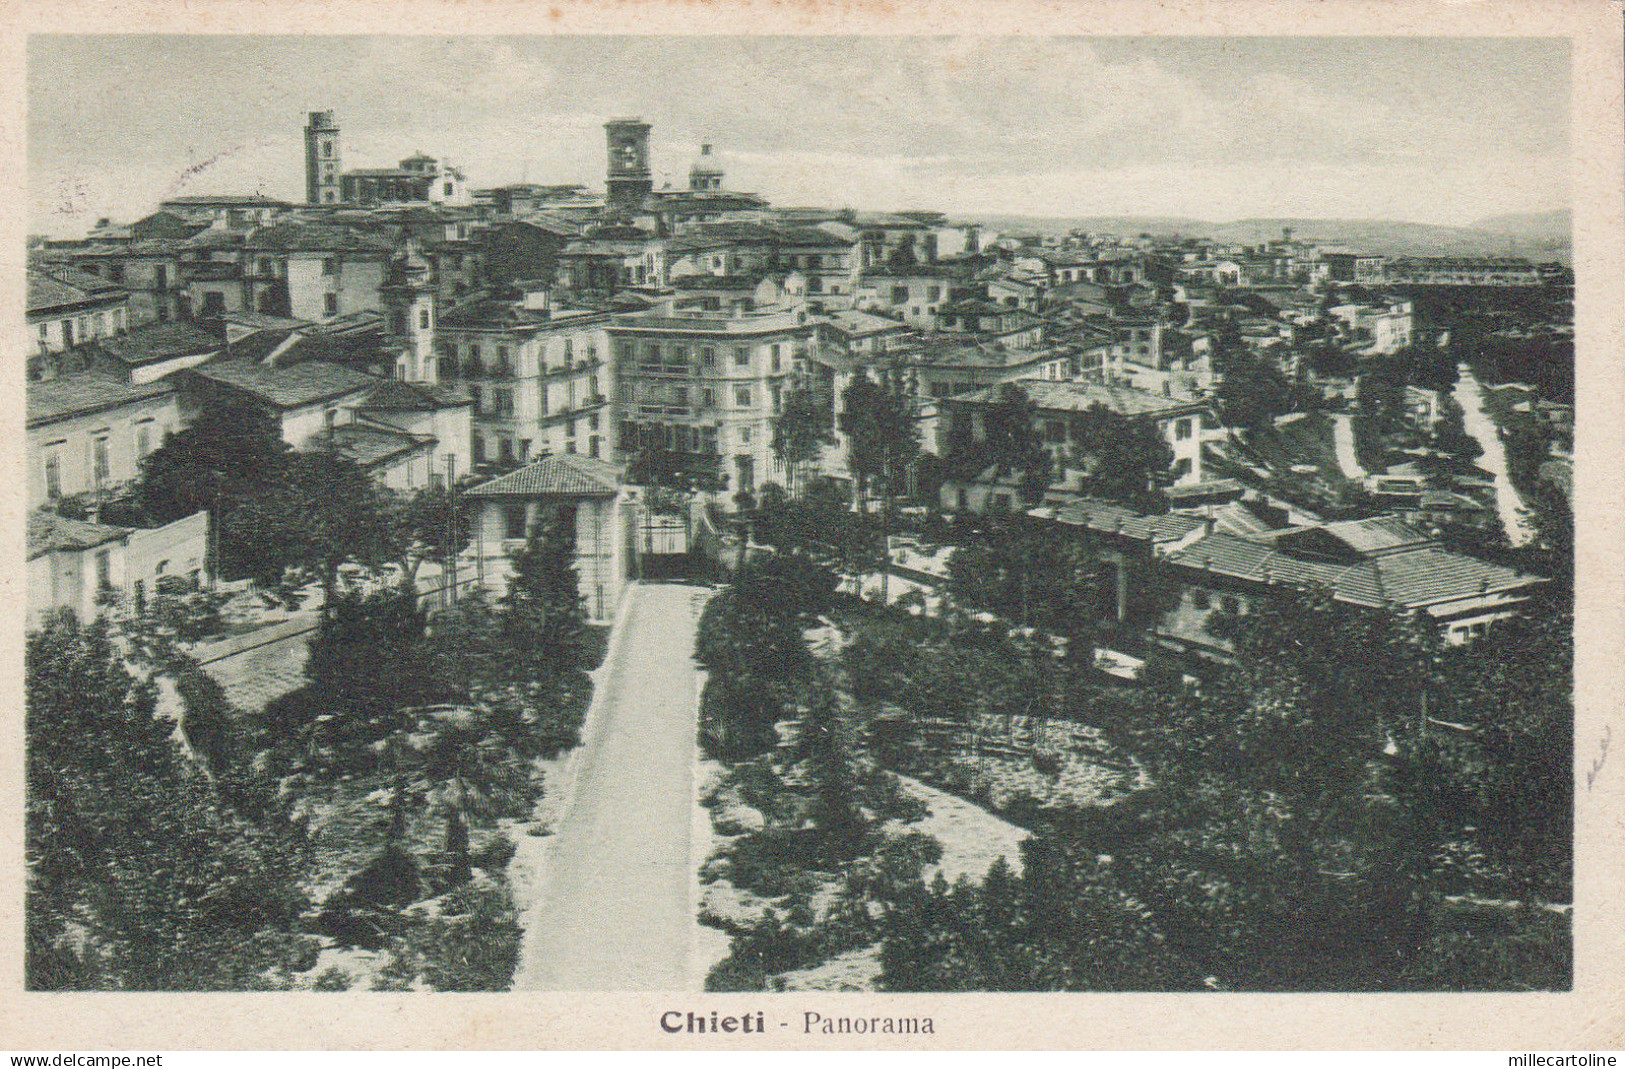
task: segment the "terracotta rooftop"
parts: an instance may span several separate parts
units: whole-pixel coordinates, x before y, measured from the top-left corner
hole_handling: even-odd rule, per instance
[[[1034,379],[1016,380],[1040,412],[1083,412],[1098,404],[1121,415],[1158,417],[1179,414],[1206,407],[1198,398],[1171,396],[1114,383],[1075,382]],[[991,387],[967,395],[957,400],[974,404],[989,404],[997,400],[1000,387]]]
[[[1348,563],[1306,559],[1284,552],[1272,544],[1216,532],[1169,554],[1165,561],[1208,574],[1279,586],[1318,586],[1327,589],[1336,600],[1376,608],[1391,604],[1404,609],[1416,609],[1471,597],[1519,591],[1544,583],[1545,579],[1426,545]]]
[[[173,385],[163,380],[138,385],[134,385],[99,371],[87,371],[62,376],[48,381],[31,382],[27,384],[27,425],[31,427],[75,416],[103,410],[134,402],[162,396],[173,392]]]
[[[612,496],[620,491],[620,470],[614,465],[602,460],[575,454],[564,454],[544,458],[492,481],[468,490],[465,497],[535,496],[546,495],[589,496]]]
[[[208,380],[235,388],[277,408],[294,408],[342,396],[381,382],[380,378],[341,366],[319,361],[313,361],[280,368],[271,368],[239,361],[224,361],[198,366],[192,372]]]
[[[94,275],[64,265],[46,268],[30,267],[27,271],[26,310],[31,313],[89,302],[99,302],[127,295],[125,288]]]
[[[45,509],[29,513],[26,537],[27,559],[31,560],[48,552],[85,550],[122,539],[130,533],[130,529],[65,518]]]
[[[371,390],[358,407],[364,409],[420,412],[468,406],[472,403],[471,398],[462,392],[436,384],[411,382],[391,379],[380,383]]]

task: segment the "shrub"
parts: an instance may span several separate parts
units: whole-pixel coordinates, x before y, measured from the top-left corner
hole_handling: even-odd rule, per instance
[[[350,989],[352,981],[348,974],[336,966],[332,966],[322,972],[315,980],[313,984],[313,991],[346,991]]]

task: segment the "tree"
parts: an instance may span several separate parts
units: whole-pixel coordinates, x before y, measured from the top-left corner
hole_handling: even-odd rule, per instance
[[[1000,385],[995,401],[982,411],[986,437],[977,452],[996,465],[996,474],[1011,472],[1021,474],[1020,493],[1022,498],[1030,507],[1040,504],[1052,480],[1054,464],[1036,429],[1037,409],[1024,390],[1014,382]]]
[[[422,713],[403,729],[392,750],[409,755],[414,793],[443,814],[446,822],[445,850],[451,857],[451,883],[459,886],[472,878],[468,826],[470,820],[522,816],[533,794],[529,763],[487,710],[474,706]]]
[[[890,502],[895,489],[895,481],[920,454],[918,432],[908,400],[899,392],[885,388],[870,379],[861,368],[843,392],[840,425],[847,438],[848,466],[854,477],[854,493],[861,502],[877,480],[882,489],[880,545],[881,549],[881,601],[885,604],[887,596]]]
[[[515,558],[507,589],[497,603],[501,626],[516,674],[523,680],[571,681],[580,671],[585,644],[584,601],[574,563],[573,534],[554,522],[533,531],[523,551]]]
[[[268,489],[279,476],[291,449],[283,440],[277,420],[257,405],[224,397],[200,409],[198,417],[188,428],[169,434],[163,444],[143,459],[135,497],[154,524],[168,524],[202,510],[216,511],[217,505],[227,508]]]
[[[26,856],[28,865],[26,982],[31,989],[222,990],[277,986],[277,977],[315,954],[294,926],[306,903],[293,884],[290,846],[222,805],[203,772],[182,757],[173,738],[174,724],[157,712],[157,686],[132,675],[105,620],[83,625],[61,613],[28,637],[25,661],[27,738]]]
[[[805,482],[800,473],[805,465],[818,459],[827,434],[827,422],[809,390],[798,385],[785,396],[780,413],[775,417],[772,447],[775,455],[786,470],[791,496],[799,496]]]
[[[1087,495],[1122,502],[1143,511],[1160,512],[1166,507],[1162,488],[1172,481],[1173,450],[1153,422],[1126,417],[1097,403],[1073,418],[1070,466],[1082,470],[1081,489]]]
[[[454,492],[442,486],[431,486],[410,493],[398,492],[383,497],[385,529],[385,551],[401,567],[407,586],[414,583],[418,569],[425,560],[439,561],[443,566],[468,546],[470,539],[470,517],[456,514]],[[449,582],[449,568],[445,573]]]
[[[1274,417],[1293,410],[1293,386],[1274,364],[1243,351],[1232,356],[1217,389],[1217,399],[1225,422],[1230,425],[1256,430],[1269,426]]]
[[[281,488],[267,499],[267,504],[281,504],[285,509],[282,522],[270,528],[270,541],[283,534],[294,543],[290,551],[300,568],[314,572],[324,590],[324,612],[336,593],[339,566],[352,560],[374,568],[388,556],[390,529],[385,494],[365,469],[340,451],[322,449],[291,454]]]

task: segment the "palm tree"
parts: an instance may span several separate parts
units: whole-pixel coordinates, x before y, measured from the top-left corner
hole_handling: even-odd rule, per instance
[[[470,819],[490,820],[498,817],[521,815],[528,800],[529,762],[492,724],[489,709],[459,706],[426,709],[400,734],[401,752],[410,762],[412,777],[410,793],[421,796],[446,818],[445,852],[452,857],[452,885],[465,883],[472,877],[468,830]]]

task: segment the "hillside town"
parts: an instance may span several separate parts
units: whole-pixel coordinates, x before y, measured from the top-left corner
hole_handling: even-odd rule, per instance
[[[31,987],[100,988],[887,990],[1557,990],[1569,985],[1574,271],[1517,256],[1380,255],[1290,226],[1253,245],[1193,233],[1023,229],[940,212],[779,205],[730,185],[729,145],[706,143],[690,161],[651,159],[651,123],[607,117],[604,173],[576,184],[480,186],[478,174],[404,144],[399,162],[355,158],[335,110],[304,116],[304,196],[172,195],[139,219],[102,219],[83,237],[30,239],[26,303]],[[43,719],[174,780],[142,801]],[[151,838],[166,840],[212,907],[144,880]],[[99,699],[163,725],[123,742]],[[140,898],[139,917],[108,908],[108,895]]]

